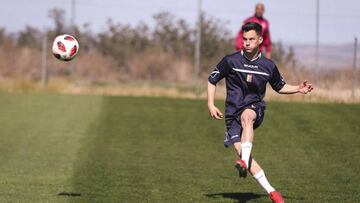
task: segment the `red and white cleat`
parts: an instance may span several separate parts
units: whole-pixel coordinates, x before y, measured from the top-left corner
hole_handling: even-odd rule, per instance
[[[272,192],[270,192],[269,196],[273,203],[283,203],[285,202],[280,192],[274,191]]]
[[[247,163],[246,165],[245,161],[241,160],[236,160],[235,163],[236,163],[235,167],[238,171],[239,173],[239,177],[241,178],[243,177],[244,179],[247,175]]]

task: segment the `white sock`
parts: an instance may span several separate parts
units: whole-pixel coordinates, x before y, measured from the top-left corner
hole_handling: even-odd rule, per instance
[[[249,160],[252,148],[252,143],[250,142],[245,142],[241,144],[241,155],[243,162],[244,160],[247,165],[248,168],[249,166]]]
[[[271,186],[266,177],[263,170],[260,171],[253,176],[259,183],[267,192],[268,193],[275,191],[275,189]]]

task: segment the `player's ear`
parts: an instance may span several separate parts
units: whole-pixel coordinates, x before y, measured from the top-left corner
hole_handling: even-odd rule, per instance
[[[263,37],[261,35],[259,38],[259,43],[261,44],[263,41]]]

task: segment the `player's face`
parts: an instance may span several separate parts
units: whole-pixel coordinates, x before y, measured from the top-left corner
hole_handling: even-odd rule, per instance
[[[264,13],[265,9],[263,4],[257,4],[255,10],[255,14],[257,17],[262,18]]]
[[[263,41],[262,37],[257,35],[257,33],[253,30],[249,30],[251,31],[245,32],[243,34],[243,50],[248,53],[253,53],[259,46],[262,42]]]

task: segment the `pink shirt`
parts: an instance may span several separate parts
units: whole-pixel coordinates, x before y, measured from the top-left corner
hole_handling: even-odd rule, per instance
[[[264,18],[259,18],[254,15],[255,16],[250,17],[245,20],[243,24],[245,24],[249,22],[253,22],[257,23],[261,25],[263,30],[262,31],[263,42],[262,43],[260,46],[260,50],[262,51],[264,46],[266,52],[271,52],[272,46],[271,48],[271,43],[269,27],[269,22]],[[240,30],[236,38],[235,47],[236,50],[241,50],[243,47],[243,38],[242,31]]]

